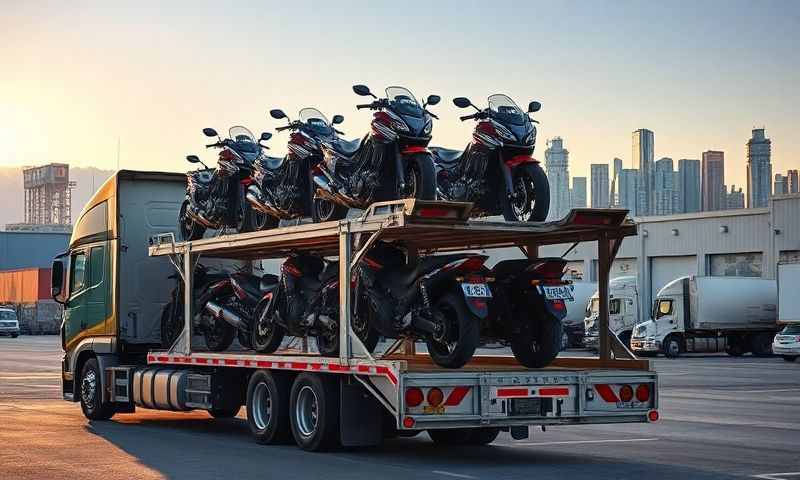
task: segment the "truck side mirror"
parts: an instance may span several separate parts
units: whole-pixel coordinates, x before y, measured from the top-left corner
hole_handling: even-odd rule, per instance
[[[64,288],[65,266],[63,259],[65,257],[56,257],[52,263],[51,276],[51,295],[54,300],[59,303],[62,304],[66,303],[66,293]]]

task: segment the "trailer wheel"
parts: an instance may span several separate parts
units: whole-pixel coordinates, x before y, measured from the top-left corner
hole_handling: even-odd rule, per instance
[[[486,445],[494,441],[499,433],[499,428],[493,427],[485,427],[483,428],[464,428],[442,429],[436,429],[428,430],[428,434],[433,441],[438,444],[455,446],[456,445]]]
[[[308,373],[303,373],[297,376],[292,387],[290,399],[290,416],[292,433],[298,446],[306,451],[320,451],[332,449],[340,445],[339,418],[339,396],[337,380],[326,376]]]
[[[265,370],[257,370],[251,377],[248,385],[246,406],[247,412],[247,422],[251,433],[257,443],[264,444],[281,443],[288,440],[290,431],[289,422],[289,404],[290,378],[279,372],[272,372]]]
[[[744,355],[746,352],[745,343],[745,339],[741,337],[737,336],[729,336],[727,339],[725,351],[729,356],[738,357]]]
[[[750,345],[753,355],[759,357],[766,357],[772,355],[772,344],[773,336],[768,333],[760,333],[750,337]]]
[[[102,401],[101,380],[102,373],[95,358],[90,358],[84,364],[81,373],[79,390],[81,408],[85,417],[91,420],[108,420],[116,413],[114,404]]]
[[[552,315],[545,314],[540,316],[536,321],[537,325],[532,326],[513,336],[511,340],[511,348],[515,358],[524,366],[531,368],[543,368],[550,364],[559,353],[563,328],[561,321]]]
[[[676,358],[680,356],[681,350],[680,338],[675,335],[671,335],[666,338],[663,344],[663,351],[664,355],[668,358]]]

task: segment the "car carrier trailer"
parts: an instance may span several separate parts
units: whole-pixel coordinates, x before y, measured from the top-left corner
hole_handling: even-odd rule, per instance
[[[215,417],[232,417],[245,405],[251,431],[258,442],[268,443],[292,437],[305,450],[320,450],[336,446],[365,446],[378,444],[388,435],[408,435],[426,430],[437,443],[481,444],[491,442],[500,430],[509,431],[515,439],[527,438],[530,426],[650,422],[658,420],[658,381],[647,360],[635,359],[602,325],[608,321],[607,295],[601,295],[600,358],[557,358],[549,368],[529,369],[519,365],[513,357],[477,355],[460,369],[444,369],[435,365],[427,355],[414,352],[414,342],[398,341],[379,355],[368,352],[349,328],[351,270],[376,240],[401,241],[412,255],[461,250],[518,247],[529,257],[536,257],[539,246],[567,242],[598,241],[600,292],[607,291],[610,265],[623,238],[637,232],[624,210],[575,209],[564,220],[542,223],[497,222],[468,219],[471,204],[406,200],[373,204],[361,217],[332,222],[275,228],[271,230],[178,242],[171,233],[151,237],[148,253],[151,257],[168,257],[184,283],[184,331],[169,350],[152,349],[144,355],[105,354],[90,358],[63,377],[65,398],[81,402],[87,417],[99,419],[140,407],[179,411],[205,408]],[[193,271],[200,258],[247,260],[281,258],[298,251],[339,258],[340,310],[340,330],[340,357],[323,357],[307,351],[287,350],[265,355],[247,351],[210,353],[193,344]],[[96,393],[86,409],[84,396],[87,390]]]

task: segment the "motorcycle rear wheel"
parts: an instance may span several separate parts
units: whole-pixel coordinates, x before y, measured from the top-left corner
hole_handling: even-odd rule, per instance
[[[479,344],[480,338],[480,319],[470,312],[462,296],[455,293],[448,293],[436,302],[435,315],[441,315],[440,319],[445,325],[446,344],[429,336],[426,340],[428,352],[435,363],[445,368],[459,368],[469,362]]]
[[[268,303],[264,302],[256,308],[254,316],[256,320],[251,331],[251,340],[252,348],[259,353],[272,353],[279,348],[286,333],[284,328],[275,322],[273,318],[266,318],[268,311]]]
[[[181,303],[176,307],[173,301],[169,301],[163,308],[161,318],[161,336],[162,348],[169,349],[180,335],[182,333],[184,325],[183,316],[183,304]]]
[[[190,202],[187,198],[181,205],[179,216],[179,228],[182,239],[188,241],[201,239],[205,232],[206,228],[195,221],[189,216],[187,211],[190,207]]]
[[[511,348],[515,358],[524,366],[530,368],[542,368],[547,366],[553,361],[560,351],[563,328],[561,321],[557,318],[547,313],[531,320],[535,323],[520,333],[514,335],[511,341]]]
[[[546,175],[540,166],[535,163],[525,163],[514,168],[512,176],[515,198],[511,199],[507,198],[504,187],[498,189],[505,220],[510,221],[533,222],[546,220],[549,211],[550,199],[549,185]]]
[[[205,328],[204,335],[206,346],[210,351],[218,352],[228,349],[232,343],[237,332],[236,328],[223,320],[219,319],[212,319]]]
[[[349,209],[346,207],[324,199],[315,198],[313,201],[312,212],[313,221],[317,223],[340,220],[345,218]]]

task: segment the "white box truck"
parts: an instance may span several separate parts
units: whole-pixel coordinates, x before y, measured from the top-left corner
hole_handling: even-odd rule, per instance
[[[800,262],[782,262],[777,265],[778,312],[778,323],[800,323],[800,298],[798,298],[798,285],[800,285]]]
[[[584,321],[587,307],[590,297],[597,292],[597,283],[577,281],[570,285],[572,297],[572,300],[566,300],[567,314],[562,320],[564,338],[562,340],[562,348],[574,347],[578,347],[582,345],[585,331]]]
[[[676,357],[685,352],[713,352],[724,351],[733,356],[739,356],[749,352],[759,356],[771,355],[772,340],[778,328],[776,321],[777,288],[774,280],[756,278],[687,276],[671,281],[659,291],[654,301],[651,319],[637,326],[631,341],[632,350],[639,355],[663,353],[669,357]]]
[[[642,320],[639,311],[639,300],[636,276],[622,276],[609,281],[609,330],[617,335],[621,342],[628,346],[635,326]],[[599,294],[596,290],[587,303],[584,321],[585,335],[583,339],[584,346],[594,350],[598,350],[599,302]]]

